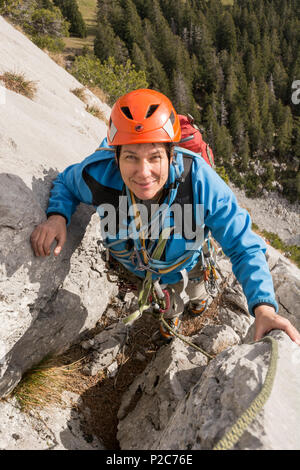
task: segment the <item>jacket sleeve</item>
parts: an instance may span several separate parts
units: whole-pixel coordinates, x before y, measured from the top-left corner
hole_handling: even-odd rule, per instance
[[[66,168],[63,172],[58,174],[57,178],[54,180],[50,195],[48,206],[46,213],[48,217],[52,214],[60,214],[64,216],[69,224],[73,213],[75,212],[77,205],[81,202],[92,204],[92,195],[90,190],[83,179],[82,172],[86,164],[86,159],[81,163],[72,165]]]
[[[251,219],[249,213],[238,205],[236,198],[232,191],[218,175],[207,165],[202,164],[198,170],[197,186],[200,194],[200,202],[204,203],[204,223],[210,229],[213,236],[220,244],[224,252],[231,260],[233,272],[242,286],[248,302],[248,306],[250,314],[254,315],[253,309],[256,305],[264,303],[273,305],[277,313],[278,307],[275,297],[273,282],[265,256],[266,249],[266,245],[262,238],[254,233],[251,229]]]

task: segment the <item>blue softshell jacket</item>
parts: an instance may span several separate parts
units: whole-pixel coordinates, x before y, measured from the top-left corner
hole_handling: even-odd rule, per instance
[[[169,177],[165,187],[172,185],[177,175],[183,172],[183,155],[187,153],[194,159],[191,168],[191,188],[194,204],[204,204],[204,222],[206,234],[210,229],[212,235],[222,247],[223,251],[231,260],[233,272],[243,288],[248,304],[250,314],[254,315],[253,308],[262,303],[273,305],[278,312],[278,307],[275,297],[273,282],[265,256],[266,246],[262,238],[255,234],[251,229],[251,220],[247,211],[239,207],[235,196],[231,190],[212,168],[199,155],[177,147],[175,151],[175,156],[170,166]],[[60,214],[64,216],[69,224],[73,213],[80,202],[94,205],[96,208],[101,204],[103,195],[110,193],[116,204],[120,195],[124,193],[124,185],[120,172],[110,151],[101,150],[94,153],[81,162],[70,166],[57,176],[52,188],[47,211],[47,215]],[[195,266],[201,255],[201,245],[179,270],[165,274],[161,278],[162,283],[172,284],[181,280],[180,269],[185,268],[188,272]],[[175,260],[174,253],[180,253],[184,244],[182,240],[170,239],[167,244],[165,258]],[[137,272],[134,265],[127,261],[124,266],[139,276],[144,277],[145,273]],[[106,138],[99,147],[109,149]]]

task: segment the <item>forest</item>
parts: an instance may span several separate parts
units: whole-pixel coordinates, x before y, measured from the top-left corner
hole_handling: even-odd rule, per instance
[[[169,96],[178,112],[192,114],[214,151],[218,166],[223,166],[231,181],[240,187],[244,187],[249,195],[260,194],[264,190],[279,189],[292,200],[300,199],[300,174],[299,169],[300,147],[300,109],[295,90],[295,81],[300,80],[300,2],[296,0],[235,0],[233,5],[225,5],[219,0],[98,0],[98,24],[94,48],[95,54],[102,62],[113,56],[120,65],[130,59],[137,69],[145,71],[149,87],[159,90]]]
[[[72,72],[84,85],[92,83],[103,88],[111,105],[118,96],[134,88],[147,87],[161,91],[169,97],[179,113],[192,115],[214,152],[217,168],[237,186],[245,189],[248,196],[260,196],[271,190],[279,191],[292,201],[300,200],[300,0],[98,0],[94,47],[93,51],[83,50],[75,59]],[[67,35],[85,37],[87,33],[76,0],[0,0],[0,14],[7,14],[19,21],[35,43],[44,49],[63,48],[62,38]]]

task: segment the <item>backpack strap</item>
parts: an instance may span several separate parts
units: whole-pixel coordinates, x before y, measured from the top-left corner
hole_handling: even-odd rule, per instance
[[[183,154],[183,160],[184,170],[181,176],[181,182],[178,188],[176,196],[174,202],[178,204],[182,207],[182,217],[184,217],[184,204],[190,204],[194,207],[193,189],[192,180],[192,168],[193,158],[192,156]],[[196,223],[194,209],[192,212],[192,230],[195,231],[196,229]],[[182,228],[185,221],[182,218]]]
[[[89,188],[92,194],[92,201],[93,205],[97,206],[101,204],[107,203],[111,204],[118,209],[119,203],[119,196],[121,196],[124,191],[111,188],[100,183],[84,169],[82,175],[85,182]]]
[[[208,144],[207,143],[206,152],[208,157],[212,168],[214,168],[214,163],[212,155],[211,150]]]

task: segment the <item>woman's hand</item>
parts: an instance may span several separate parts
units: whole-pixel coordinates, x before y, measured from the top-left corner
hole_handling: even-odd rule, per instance
[[[289,320],[277,314],[276,313],[274,308],[270,306],[266,305],[260,305],[254,309],[255,319],[255,328],[254,341],[260,340],[266,334],[272,330],[277,329],[285,331],[290,338],[297,344],[300,346],[300,334],[297,330],[291,323]]]
[[[66,220],[63,216],[59,215],[52,215],[43,223],[37,226],[31,235],[30,239],[32,247],[36,256],[50,256],[50,248],[54,240],[57,240],[57,245],[54,250],[54,255],[57,256],[61,251],[66,240],[67,232],[66,224]]]

